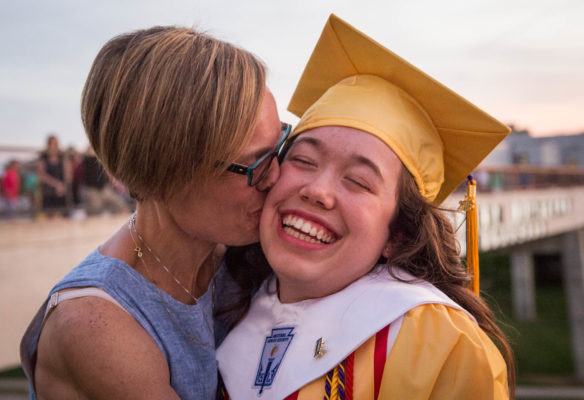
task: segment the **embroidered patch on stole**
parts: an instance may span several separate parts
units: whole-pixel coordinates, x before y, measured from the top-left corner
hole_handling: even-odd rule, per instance
[[[292,333],[294,327],[273,328],[270,336],[266,337],[255,381],[253,387],[259,387],[259,391],[258,395],[262,394],[264,388],[269,388],[273,382],[277,371],[280,365],[290,343],[294,336]]]

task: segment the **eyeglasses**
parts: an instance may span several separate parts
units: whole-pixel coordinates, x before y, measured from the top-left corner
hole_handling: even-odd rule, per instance
[[[242,175],[247,175],[247,184],[250,186],[255,186],[266,176],[275,157],[280,155],[280,153],[291,131],[292,125],[285,123],[281,123],[281,128],[282,136],[273,150],[265,154],[250,166],[247,166],[235,163],[231,164],[227,169],[227,171]]]

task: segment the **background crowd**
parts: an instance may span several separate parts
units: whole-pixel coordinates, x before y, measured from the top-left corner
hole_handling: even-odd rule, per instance
[[[101,165],[90,147],[82,153],[71,147],[65,150],[60,148],[58,138],[55,134],[50,134],[47,139],[46,146],[35,159],[27,161],[11,160],[4,165],[1,181],[0,217],[9,219],[20,218],[33,218],[40,220],[51,218],[65,218],[82,219],[92,215],[119,213],[132,211],[134,203],[124,186],[107,174]]]

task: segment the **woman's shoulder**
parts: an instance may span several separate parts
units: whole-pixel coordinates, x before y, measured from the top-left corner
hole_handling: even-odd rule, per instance
[[[149,376],[159,377],[160,388],[169,388],[161,383],[168,381],[169,373],[166,359],[155,339],[143,327],[133,307],[132,297],[144,292],[135,282],[137,272],[119,259],[105,256],[96,249],[62,279],[50,293],[70,293],[71,289],[86,287],[97,287],[109,294],[122,305],[117,304],[95,295],[65,298],[47,314],[39,331],[37,350],[38,355],[34,375],[39,389],[53,393],[57,397],[72,397],[100,393],[110,393],[110,398],[126,398],[124,391],[127,386],[114,384],[117,379],[138,377],[139,384],[131,385],[135,391],[145,387]],[[100,365],[112,364],[113,359],[115,366],[108,369],[110,375],[104,375]],[[139,369],[131,360],[141,360]],[[75,366],[75,374],[65,373]],[[133,375],[128,377],[128,371],[138,371]],[[51,384],[56,380],[61,380],[59,385]]]
[[[114,258],[105,256],[100,253],[99,249],[96,249],[91,253],[87,257],[71,270],[56,284],[51,293],[68,288],[74,287],[91,286],[99,287],[107,291],[108,284],[118,285],[129,279],[135,280],[138,273],[121,260]]]
[[[99,297],[84,297],[62,302],[47,319],[39,339],[35,379],[38,390],[55,394],[75,392],[80,397],[110,393],[112,398],[124,397],[127,386],[116,384],[125,379],[139,379],[132,383],[133,390],[140,390],[153,377],[157,378],[161,388],[169,385],[162,385],[169,377],[166,359],[153,339],[141,327],[136,320],[113,304]]]

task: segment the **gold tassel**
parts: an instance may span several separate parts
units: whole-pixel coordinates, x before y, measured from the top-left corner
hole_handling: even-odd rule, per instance
[[[470,288],[472,289],[475,294],[479,295],[479,287],[480,283],[479,278],[479,264],[478,231],[478,224],[476,198],[476,181],[469,175],[467,183],[467,193],[464,200],[460,202],[459,210],[466,211],[466,249],[467,271],[471,278]]]

